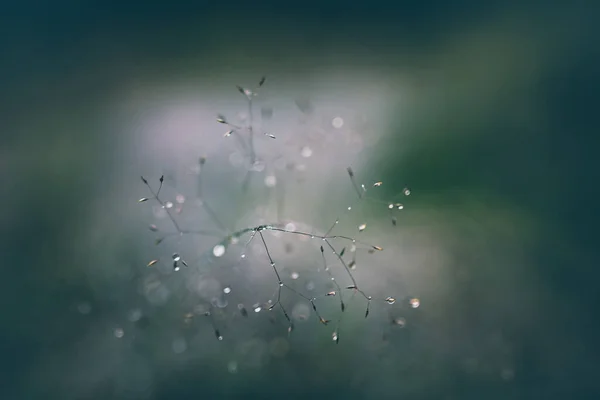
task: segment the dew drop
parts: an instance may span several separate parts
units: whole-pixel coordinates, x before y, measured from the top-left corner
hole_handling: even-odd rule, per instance
[[[277,180],[275,176],[273,175],[268,175],[270,176],[266,176],[264,182],[266,186],[271,188],[276,186]]]
[[[219,245],[215,245],[213,249],[213,255],[216,257],[220,257],[224,255],[225,251],[225,246],[218,244]]]
[[[183,204],[185,201],[185,197],[182,195],[180,194],[176,196],[176,202],[180,204]]]
[[[420,300],[417,298],[411,298],[409,301],[410,306],[413,308],[418,308],[420,305]]]
[[[403,189],[403,193],[405,196],[409,196],[411,194],[411,190],[409,188],[405,188]]]
[[[262,309],[263,308],[259,306],[255,306],[254,311],[255,313],[259,313]]]
[[[397,203],[396,206],[398,210],[402,210],[404,208],[403,204],[399,203]]]
[[[164,207],[168,209],[172,208],[173,207],[173,203],[169,201],[168,201],[164,203]]]
[[[229,287],[225,287],[223,290],[223,291],[225,294],[229,294],[231,292],[231,288]]]
[[[334,117],[332,121],[332,126],[337,129],[338,129],[342,128],[344,124],[344,120],[340,117]]]
[[[180,261],[181,258],[179,254],[177,253],[173,253],[172,257],[174,262]]]
[[[291,279],[295,280],[299,278],[299,274],[296,272],[292,272],[291,275]]]
[[[364,231],[366,228],[366,224],[362,223],[364,224],[359,225],[358,229],[360,233],[361,232]]]
[[[155,225],[153,224],[149,226],[149,229],[154,232],[158,231],[158,227]]]
[[[124,330],[121,328],[115,328],[113,332],[114,336],[117,338],[122,338],[124,335]]]
[[[308,158],[312,156],[312,152],[313,153],[311,148],[307,146],[304,146],[301,150],[301,156],[305,158]]]
[[[332,335],[332,340],[336,342],[338,341],[338,336],[337,332],[333,332]]]
[[[396,299],[392,297],[388,297],[384,300],[389,304],[394,304],[396,301]]]

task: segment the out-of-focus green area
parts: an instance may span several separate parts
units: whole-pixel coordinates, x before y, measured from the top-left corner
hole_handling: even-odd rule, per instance
[[[95,3],[4,5],[0,11],[1,138],[0,157],[4,206],[0,211],[3,235],[4,279],[0,287],[3,370],[2,399],[156,398],[300,398],[332,396],[352,398],[479,399],[596,398],[595,290],[595,186],[598,179],[595,93],[598,86],[597,5],[591,2],[538,5],[460,1],[366,6],[351,3],[258,5],[226,3],[193,7],[153,3],[134,5]],[[412,193],[393,230],[385,209],[366,205],[351,224],[367,219],[368,232],[385,242],[385,258],[366,259],[356,273],[374,292],[420,296],[422,307],[407,317],[404,331],[389,323],[398,308],[375,306],[368,320],[363,320],[361,304],[353,304],[338,346],[333,345],[329,332],[307,323],[288,341],[284,324],[259,313],[247,324],[223,317],[224,345],[216,341],[204,320],[190,334],[180,323],[188,302],[185,274],[171,280],[169,301],[156,306],[142,288],[151,273],[144,265],[157,253],[147,227],[154,209],[131,204],[146,194],[138,175],[157,177],[173,168],[186,183],[188,162],[210,151],[209,198],[229,225],[263,214],[274,215],[277,204],[258,188],[242,199],[221,132],[211,137],[214,111],[222,107],[233,113],[244,103],[231,103],[237,83],[253,81],[267,74],[276,119],[288,101],[293,116],[299,91],[325,108],[281,133],[290,149],[310,144],[315,156],[306,159],[307,175],[286,175],[287,214],[326,231],[335,210],[352,193],[343,162],[353,164],[360,179],[384,181],[378,193],[387,200],[409,186]],[[322,136],[301,136],[317,127],[329,133],[331,116],[369,106],[365,113],[379,119],[359,125],[348,114],[340,142],[321,141]],[[249,298],[269,297],[271,275],[239,276],[235,282]],[[321,255],[294,241],[298,254],[282,259],[282,268],[301,268]],[[125,327],[123,341],[115,338],[115,327]],[[187,249],[208,245],[189,241]],[[170,194],[186,187],[173,183]],[[236,313],[234,299],[225,310]],[[231,361],[240,362],[232,374]]]

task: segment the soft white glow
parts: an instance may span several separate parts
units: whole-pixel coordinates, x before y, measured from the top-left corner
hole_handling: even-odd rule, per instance
[[[219,257],[223,256],[225,252],[225,248],[224,246],[219,244],[219,245],[214,246],[213,250],[213,254],[215,257]]]
[[[272,187],[276,186],[277,180],[275,176],[273,175],[268,175],[270,176],[266,176],[264,182],[266,186],[271,188]]]
[[[332,121],[332,126],[337,129],[338,129],[342,128],[344,124],[344,120],[340,117],[335,117]]]

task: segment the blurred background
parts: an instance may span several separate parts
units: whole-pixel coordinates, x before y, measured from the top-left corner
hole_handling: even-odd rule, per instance
[[[346,398],[351,399],[597,399],[600,392],[596,370],[598,355],[596,222],[598,125],[594,105],[600,56],[597,2],[459,2],[219,2],[211,3],[76,1],[3,3],[0,7],[0,159],[4,205],[0,210],[4,272],[0,289],[2,366],[0,399]],[[281,309],[264,310],[277,296],[277,280],[261,241],[246,234],[233,243],[226,236],[240,229],[273,222],[316,235],[326,233],[338,217],[334,232],[385,248],[373,254],[342,239],[331,243],[356,265],[352,273],[361,289],[374,298],[365,320],[366,300],[343,289],[346,312],[340,312],[339,296],[317,299],[319,310],[331,323],[323,327],[304,298],[284,289],[281,300],[296,326],[291,335]],[[265,232],[265,240],[285,284],[310,298],[336,289],[324,268],[319,240],[288,233]],[[251,121],[247,101],[235,85],[254,90],[262,76],[267,78],[253,99],[254,155],[216,117],[243,127]],[[353,284],[340,262],[326,249],[326,266],[342,287]],[[169,206],[138,199],[151,196],[140,175],[157,191],[161,174],[165,176],[161,197]],[[166,212],[173,214],[183,230],[209,229],[208,235],[164,236],[177,231]],[[370,199],[360,201],[346,170],[349,165]],[[173,252],[190,265],[174,272]]]

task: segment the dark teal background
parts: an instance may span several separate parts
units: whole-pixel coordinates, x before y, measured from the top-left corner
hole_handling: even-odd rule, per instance
[[[187,77],[284,71],[300,81],[323,65],[349,64],[369,70],[420,69],[422,60],[397,57],[399,53],[434,53],[438,42],[473,23],[482,24],[502,13],[513,14],[538,26],[549,25],[547,40],[538,28],[539,41],[568,38],[553,63],[533,72],[530,95],[543,117],[544,124],[524,123],[514,115],[519,93],[507,92],[494,110],[472,124],[471,113],[477,102],[462,103],[443,91],[445,110],[434,120],[410,126],[411,146],[398,158],[395,152],[406,142],[391,118],[387,139],[376,145],[377,158],[368,167],[393,184],[385,189],[394,194],[409,181],[414,192],[422,194],[426,207],[450,214],[465,212],[457,197],[519,209],[536,227],[536,237],[523,245],[536,288],[543,287],[534,307],[510,301],[512,286],[501,279],[507,271],[484,269],[458,244],[455,254],[472,279],[456,284],[444,307],[457,314],[442,320],[449,332],[460,338],[463,329],[485,332],[501,327],[515,348],[515,379],[508,384],[467,375],[449,357],[430,355],[440,365],[433,373],[419,351],[399,341],[394,348],[402,358],[418,357],[413,371],[387,371],[390,383],[396,382],[405,399],[595,399],[600,397],[598,378],[598,275],[597,232],[599,168],[598,103],[600,55],[597,2],[481,2],[467,1],[414,2],[201,2],[181,4],[169,2],[5,2],[0,5],[0,165],[4,208],[1,215],[3,270],[0,297],[2,308],[0,320],[0,399],[76,399],[67,387],[37,381],[31,371],[47,349],[71,349],[86,329],[85,321],[66,312],[79,299],[89,296],[91,283],[68,264],[99,256],[102,248],[89,252],[71,247],[90,203],[102,196],[118,173],[112,165],[125,141],[102,122],[113,93],[138,74],[184,81]],[[238,398],[376,398],[347,380],[352,373],[341,368],[325,377],[315,372],[311,363],[328,356],[317,350],[313,354],[291,355],[294,376],[286,380],[270,380],[274,367],[249,374],[236,386]],[[155,376],[156,399],[220,398],[229,392],[217,373],[207,365],[191,365]],[[510,251],[508,236],[485,223],[479,228],[491,238],[490,252]],[[107,379],[92,390],[94,399],[115,398],[113,381]],[[119,311],[119,304],[106,299],[95,307],[104,319]],[[470,234],[457,216],[455,236],[468,239]],[[60,155],[43,150],[55,149],[58,136],[65,143]],[[328,54],[334,44],[343,49],[338,60]],[[371,53],[373,58],[352,57],[354,51]],[[495,303],[478,302],[492,295]],[[123,258],[145,258],[134,252]],[[152,336],[144,344],[152,349]],[[370,369],[371,358],[361,368]],[[500,312],[489,304],[501,304]]]

